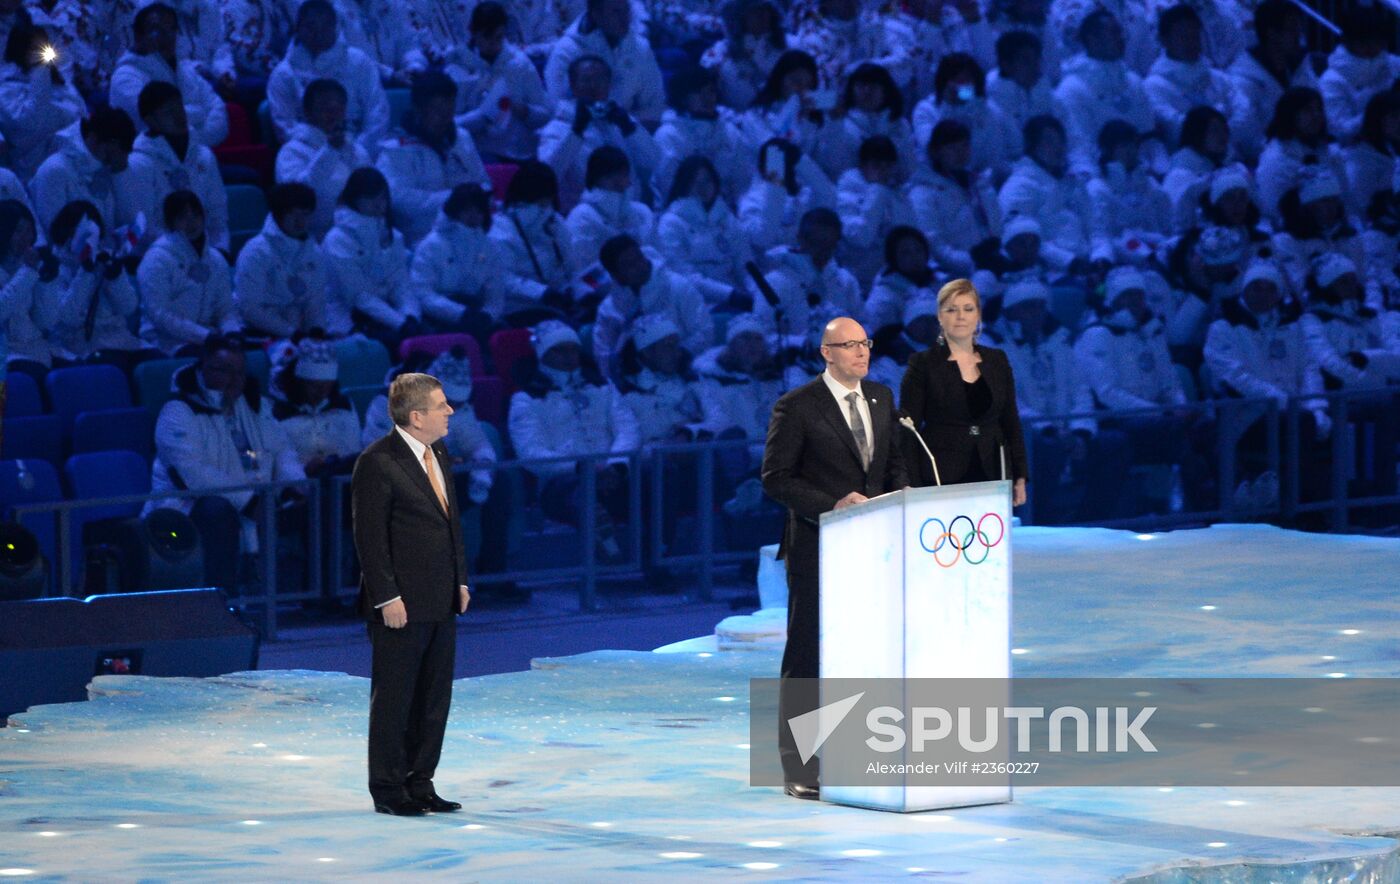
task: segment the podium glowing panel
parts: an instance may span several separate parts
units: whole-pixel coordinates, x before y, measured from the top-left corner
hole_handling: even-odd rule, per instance
[[[1009,678],[1010,669],[1011,538],[1010,483],[1002,481],[906,490],[882,496],[868,503],[823,515],[821,522],[821,678]],[[911,787],[822,785],[823,800],[901,812],[1010,801],[1010,779],[987,786]],[[891,763],[913,761],[903,756],[891,756]],[[822,696],[823,705],[840,698]]]

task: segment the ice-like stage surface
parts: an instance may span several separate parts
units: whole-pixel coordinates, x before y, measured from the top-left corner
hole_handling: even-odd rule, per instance
[[[454,880],[649,880],[663,878],[877,879],[926,876],[965,881],[1380,881],[1400,881],[1395,835],[1400,832],[1400,789],[1020,789],[1012,805],[902,816],[799,801],[747,785],[747,678],[775,674],[776,652],[754,650],[708,654],[606,652],[537,661],[534,671],[458,681],[438,787],[467,806],[461,814],[406,821],[373,814],[363,787],[367,681],[315,672],[258,672],[205,680],[98,678],[88,702],[43,707],[15,716],[0,734],[0,874],[85,880],[285,880],[425,873]],[[1260,527],[1224,527],[1150,537],[1088,529],[1019,529],[1016,540],[1015,646],[1017,675],[1254,676],[1395,676],[1400,668],[1400,541],[1298,534]]]

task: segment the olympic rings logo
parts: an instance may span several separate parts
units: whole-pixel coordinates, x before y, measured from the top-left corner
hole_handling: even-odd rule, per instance
[[[976,523],[968,515],[958,515],[946,524],[938,517],[926,519],[919,529],[919,542],[923,549],[933,556],[936,563],[943,568],[951,568],[961,559],[972,565],[978,565],[986,561],[991,549],[999,545],[1005,537],[1005,525],[998,513],[990,512],[982,515]],[[998,532],[994,541],[984,527],[989,519],[996,520]],[[926,534],[927,528],[935,522],[940,530],[933,536],[934,545],[930,547]],[[939,553],[946,546],[953,550],[951,558],[945,562]],[[974,559],[972,550],[974,541],[983,548],[980,557]],[[960,522],[967,522],[967,531],[959,531]]]

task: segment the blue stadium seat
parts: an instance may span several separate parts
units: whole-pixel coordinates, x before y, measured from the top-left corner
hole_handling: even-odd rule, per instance
[[[21,417],[10,417],[7,413],[3,422],[3,443],[0,447],[0,457],[7,460],[20,459],[37,459],[49,461],[56,467],[61,464],[63,456],[63,438],[61,420],[57,415],[41,415]]]
[[[10,521],[10,508],[17,505],[61,501],[63,496],[56,468],[47,461],[35,459],[0,460],[0,518]],[[56,562],[56,518],[50,513],[26,515],[17,521],[35,535],[40,551],[52,565]]]
[[[130,407],[119,409],[107,409],[84,412],[75,417],[72,451],[74,455],[95,452],[129,451],[140,455],[148,464],[154,454],[154,417],[145,407]]]
[[[170,388],[172,376],[178,369],[194,362],[194,358],[171,358],[145,361],[135,366],[134,375],[140,404],[154,415],[158,415],[161,408],[173,395]]]
[[[230,184],[225,186],[228,205],[230,246],[231,252],[235,256],[244,244],[261,230],[265,222],[268,212],[266,196],[261,188],[251,184]]]
[[[404,115],[410,107],[411,90],[407,88],[390,88],[385,90],[385,94],[389,107],[390,116],[388,129],[393,130],[398,128]]]
[[[352,336],[336,343],[335,347],[339,368],[339,382],[342,389],[372,385],[383,386],[385,377],[391,365],[388,350],[380,343],[361,336]]]
[[[9,372],[6,376],[5,402],[3,412],[6,418],[39,415],[44,413],[44,406],[40,390],[33,377],[23,372]]]
[[[123,450],[109,450],[72,455],[64,466],[65,477],[75,500],[93,499],[150,493],[150,467],[139,453]],[[80,522],[109,518],[121,518],[139,515],[142,503],[110,505],[76,512],[73,520],[75,536],[81,536]]]
[[[52,370],[46,377],[49,399],[54,405],[54,413],[60,417],[65,437],[71,438],[75,417],[81,412],[116,408],[125,408],[131,405],[130,386],[122,370],[110,365],[82,365]]]

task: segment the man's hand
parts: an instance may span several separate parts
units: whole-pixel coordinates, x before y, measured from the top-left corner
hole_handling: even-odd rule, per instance
[[[386,626],[392,629],[399,629],[405,626],[407,622],[406,609],[402,599],[397,599],[380,608]]]
[[[462,584],[459,588],[459,606],[458,604],[459,613],[464,613],[467,611],[471,598],[468,586]]]
[[[866,502],[868,498],[858,492],[852,492],[836,502],[834,509],[839,510],[849,506]]]

